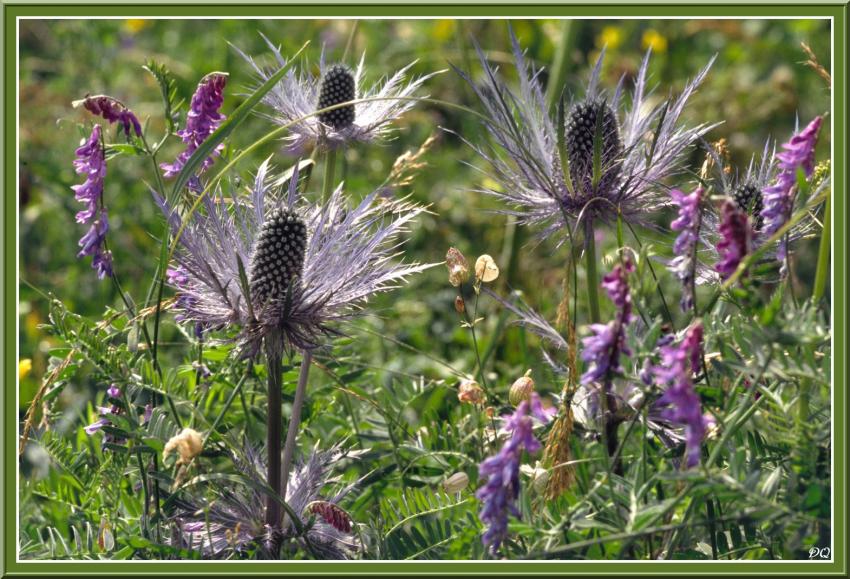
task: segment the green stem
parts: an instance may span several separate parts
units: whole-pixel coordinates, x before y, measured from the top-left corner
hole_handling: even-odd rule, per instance
[[[829,267],[831,227],[831,194],[826,199],[822,233],[820,243],[813,294],[813,299],[815,303],[820,302],[824,295],[828,278]]]
[[[561,24],[561,34],[557,47],[546,91],[546,103],[550,110],[554,109],[562,93],[567,75],[569,66],[569,54],[573,46],[577,35],[572,34],[572,29],[573,21],[565,19]]]
[[[333,191],[335,174],[336,156],[336,149],[333,147],[329,147],[326,153],[323,179],[322,196],[323,203],[329,199]]]
[[[592,219],[587,219],[586,223],[585,244],[586,271],[587,277],[587,286],[590,317],[592,323],[599,323],[600,319],[599,300],[599,283],[596,259],[596,245],[594,237],[594,231]]]
[[[300,419],[306,391],[307,381],[312,360],[312,355],[309,350],[305,350],[302,360],[295,396],[293,403],[283,455],[281,491],[280,494],[281,498],[285,501],[288,480],[300,424]]]

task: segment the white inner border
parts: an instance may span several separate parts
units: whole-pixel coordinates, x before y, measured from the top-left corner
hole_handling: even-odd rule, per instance
[[[835,34],[834,17],[790,16],[743,17],[711,16],[628,17],[608,16],[566,17],[560,16],[537,16],[530,18],[505,16],[493,18],[487,17],[425,16],[399,17],[338,17],[323,15],[319,16],[261,16],[241,17],[235,16],[183,17],[141,16],[136,18],[145,20],[400,20],[644,20],[828,20],[830,24],[830,75],[834,77]],[[20,21],[25,20],[128,20],[134,18],[129,16],[79,17],[48,17],[20,16],[16,19],[15,99],[16,139],[16,185],[20,184]],[[693,561],[675,560],[584,560],[580,561],[552,559],[548,560],[522,560],[523,563],[628,563],[635,564],[658,563],[691,563],[700,565],[722,563],[771,564],[806,561],[802,560],[697,560]],[[834,438],[835,434],[834,379],[835,360],[834,345],[834,309],[830,307],[831,359],[830,363],[831,383],[830,393],[831,467],[830,495],[831,505],[831,528],[834,529],[835,515],[835,459]],[[89,560],[20,560],[20,461],[16,460],[16,523],[16,562],[20,564],[37,563],[58,563],[69,564],[94,562]],[[381,561],[347,560],[343,561],[287,561],[290,564],[339,563],[353,564],[364,563],[405,563],[409,564],[470,563],[495,563],[482,560],[402,561]],[[16,300],[20,306],[20,197],[16,192],[16,289]],[[205,564],[204,561],[182,560],[140,561],[136,560],[122,561],[107,560],[102,563],[158,564],[171,563]],[[831,162],[834,158],[835,139],[834,134],[834,89],[830,89],[830,100]],[[834,250],[835,236],[831,234],[830,277],[831,296],[835,289],[834,268],[835,255]],[[16,309],[15,329],[16,333],[16,357],[20,362],[20,312]],[[227,560],[215,562],[219,564],[282,563],[278,561]],[[829,560],[813,559],[811,563],[834,563],[835,542],[833,531]],[[20,409],[20,383],[16,378],[16,407]],[[831,203],[830,222],[835,225],[835,204]],[[830,166],[831,192],[834,196],[833,162]],[[846,480],[846,462],[844,475]]]

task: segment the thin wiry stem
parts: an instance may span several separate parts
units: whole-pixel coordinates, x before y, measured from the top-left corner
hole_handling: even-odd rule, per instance
[[[303,354],[301,367],[287,433],[286,441],[283,454],[282,475],[282,479],[280,496],[285,498],[291,465],[299,429],[300,425],[300,418],[306,391],[307,381],[312,360],[312,354],[309,350],[305,350]]]

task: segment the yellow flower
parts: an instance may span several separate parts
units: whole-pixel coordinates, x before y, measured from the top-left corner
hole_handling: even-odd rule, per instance
[[[665,37],[657,31],[653,29],[649,29],[644,32],[642,39],[642,44],[644,49],[651,48],[653,52],[660,53],[666,52],[668,44],[666,37]]]
[[[188,465],[191,460],[203,450],[203,436],[192,428],[184,428],[181,432],[170,439],[166,444],[163,450],[163,463],[169,455],[176,451],[179,456],[176,465]]]
[[[23,380],[30,372],[32,368],[32,360],[28,358],[24,358],[19,361],[19,380]]]
[[[619,27],[613,26],[605,26],[597,37],[596,42],[598,48],[606,47],[610,50],[614,50],[622,44],[623,38],[623,32]]]
[[[432,29],[432,35],[435,40],[442,42],[448,41],[450,39],[457,33],[457,28],[453,20],[442,19],[435,22]]]
[[[147,27],[150,26],[151,22],[150,20],[140,19],[129,19],[124,21],[124,29],[131,34],[135,34]]]

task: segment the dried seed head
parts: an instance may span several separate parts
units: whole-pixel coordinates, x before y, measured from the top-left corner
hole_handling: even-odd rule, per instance
[[[509,391],[509,402],[515,407],[519,406],[520,403],[525,400],[530,400],[535,384],[530,375],[532,370],[528,370],[526,374],[515,381],[512,385]]]
[[[620,138],[618,122],[614,112],[606,102],[600,101],[581,102],[574,105],[566,121],[565,133],[571,181],[579,187],[589,188],[593,182],[595,141],[598,133],[600,141],[600,177],[597,189],[603,191],[609,190],[616,185],[619,175],[619,160],[623,152],[623,146]]]
[[[499,274],[499,269],[492,257],[487,254],[483,254],[476,260],[475,269],[476,282],[491,282],[498,278]]]
[[[456,472],[450,476],[444,481],[443,486],[447,494],[452,494],[458,493],[467,488],[469,482],[469,476],[464,472]]]
[[[201,434],[190,428],[184,428],[180,433],[168,440],[163,450],[163,463],[171,453],[177,452],[179,458],[176,464],[181,465],[186,465],[203,450],[203,438]]]
[[[252,301],[256,304],[284,298],[294,278],[301,276],[305,254],[307,231],[304,222],[296,212],[285,209],[275,209],[268,216],[262,226],[255,246],[250,268],[250,288]]]
[[[483,390],[477,382],[473,380],[463,380],[459,387],[458,399],[462,403],[482,404],[485,400],[485,395]]]
[[[760,231],[763,223],[762,211],[763,209],[763,202],[761,192],[757,187],[751,184],[743,184],[738,186],[734,192],[734,198],[738,208],[748,213],[752,219],[755,231]]]
[[[469,279],[469,269],[467,261],[462,253],[454,247],[450,247],[446,255],[446,264],[449,271],[449,281],[452,286],[458,287]]]
[[[317,108],[322,109],[356,99],[355,98],[355,80],[349,69],[342,65],[334,65],[327,70],[322,80]],[[337,130],[346,128],[352,125],[355,119],[355,105],[350,105],[318,114],[319,121]]]

